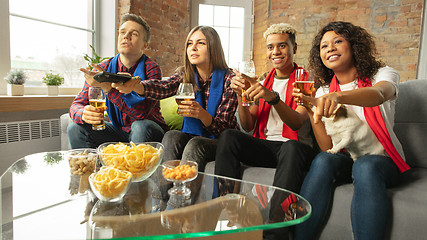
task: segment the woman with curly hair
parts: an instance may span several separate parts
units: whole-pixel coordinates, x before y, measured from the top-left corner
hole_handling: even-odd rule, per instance
[[[315,239],[327,217],[331,207],[335,186],[344,181],[352,181],[354,186],[353,198],[351,205],[351,220],[354,239],[383,239],[390,214],[390,201],[388,197],[386,188],[398,185],[401,173],[411,168],[405,163],[402,147],[393,131],[395,103],[398,93],[398,85],[400,78],[398,72],[376,59],[376,49],[372,36],[364,29],[347,22],[331,22],[321,29],[315,38],[310,53],[309,64],[317,86],[316,98],[312,98],[301,93],[295,88],[294,97],[309,101],[316,106],[315,112],[309,110],[310,120],[319,146],[323,152],[316,156],[302,186],[300,194],[312,204],[312,217],[296,227],[296,239]],[[332,148],[331,136],[327,136],[322,117],[331,117],[340,103],[356,113],[360,119],[368,124],[384,148],[383,154],[377,155],[370,154],[359,157],[355,162],[344,148],[340,153],[333,154],[325,151]]]

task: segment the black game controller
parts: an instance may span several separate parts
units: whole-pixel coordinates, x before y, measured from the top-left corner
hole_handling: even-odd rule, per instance
[[[132,76],[125,74],[117,74],[106,72],[105,71],[103,72],[97,73],[93,78],[97,81],[101,83],[106,82],[116,83],[123,82],[123,83],[126,82],[132,78]]]

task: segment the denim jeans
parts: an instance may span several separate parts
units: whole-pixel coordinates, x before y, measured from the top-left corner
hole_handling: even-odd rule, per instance
[[[101,144],[107,142],[129,142],[131,141],[137,143],[154,141],[157,142],[161,142],[165,131],[156,123],[150,120],[139,120],[132,122],[130,134],[124,131],[115,127],[109,122],[105,122],[106,128],[105,130],[97,131],[92,130],[92,125],[88,124],[81,124],[71,123],[67,129],[67,133],[70,143],[71,149],[84,148],[96,148]]]
[[[312,206],[312,216],[305,222],[296,226],[295,239],[315,239],[324,223],[332,205],[333,196],[333,192],[338,182],[352,178],[354,190],[351,206],[351,220],[354,239],[359,240],[369,239],[370,240],[384,238],[387,222],[390,216],[390,201],[387,195],[387,187],[396,186],[399,182],[401,175],[397,167],[389,157],[377,155],[369,155],[361,157],[354,162],[348,155],[343,153],[333,154],[322,152],[316,156],[312,163],[311,167],[303,183],[300,194],[310,202]]]

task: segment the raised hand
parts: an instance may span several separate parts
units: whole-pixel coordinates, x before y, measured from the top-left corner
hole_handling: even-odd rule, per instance
[[[81,70],[84,74],[85,80],[90,86],[99,87],[100,87],[106,92],[108,92],[111,88],[111,83],[106,82],[102,83],[97,82],[93,77],[94,77],[94,75],[100,72],[104,71],[102,67],[96,64],[91,63],[93,64],[90,65],[94,68],[91,71],[88,66],[88,68],[80,68],[80,72]]]
[[[116,89],[121,93],[127,94],[132,92],[132,91],[136,90],[136,87],[140,85],[138,84],[141,82],[141,78],[137,76],[138,77],[133,77],[129,80],[124,83],[123,82],[117,83],[112,83],[111,86]],[[124,73],[120,72],[117,74],[122,74],[131,75],[128,73]],[[136,91],[141,95],[143,95],[140,91]],[[140,86],[141,88],[142,86],[142,85]]]

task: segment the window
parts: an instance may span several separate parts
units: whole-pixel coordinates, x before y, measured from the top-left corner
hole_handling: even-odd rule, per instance
[[[46,72],[52,71],[56,73],[60,73],[65,79],[64,86],[73,87],[77,87],[82,86],[84,79],[79,70],[80,67],[85,66],[83,55],[88,52],[88,46],[93,44],[94,37],[93,10],[93,0],[76,0],[72,1],[40,0],[36,1],[30,0],[9,0],[10,20],[10,48],[11,68],[14,69],[18,68],[26,70],[27,78],[26,86],[42,86],[42,78]]]
[[[0,38],[2,43],[0,49],[0,77],[6,76],[10,69],[20,68],[25,70],[28,79],[25,85],[25,94],[47,94],[42,79],[46,72],[52,71],[61,74],[65,79],[64,88],[77,88],[71,92],[66,90],[64,94],[75,94],[82,87],[84,80],[83,74],[78,69],[87,66],[87,62],[83,59],[84,54],[92,55],[91,44],[95,47],[99,55],[108,57],[114,55],[116,30],[116,1],[84,0],[75,0],[71,1],[65,0],[11,0],[7,1],[0,1]],[[0,94],[5,94],[5,82],[0,80]],[[100,36],[112,36],[99,41]]]
[[[252,59],[252,38],[253,12],[252,8],[253,4],[251,0],[237,0],[233,1],[221,0],[196,0],[192,2],[192,19],[196,19],[192,24],[193,27],[199,25],[205,25],[213,27],[219,34],[227,63],[232,68],[237,67],[239,61]]]

